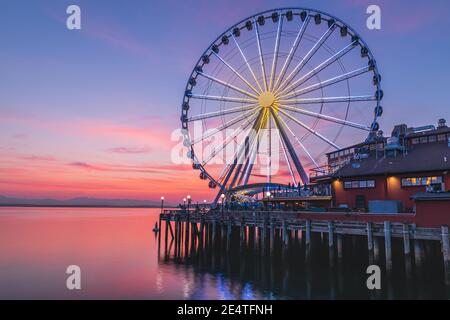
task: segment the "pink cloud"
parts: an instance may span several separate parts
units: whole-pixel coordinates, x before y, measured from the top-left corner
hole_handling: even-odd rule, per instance
[[[152,150],[153,149],[147,146],[142,146],[144,147],[117,147],[108,149],[109,152],[121,154],[135,154],[150,153]]]

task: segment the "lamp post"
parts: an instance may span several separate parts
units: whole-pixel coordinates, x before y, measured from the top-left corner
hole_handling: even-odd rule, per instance
[[[268,206],[268,212],[270,208],[270,201],[271,193],[269,190],[266,194],[267,198],[268,198],[267,202]]]
[[[188,209],[189,212],[189,207],[191,203],[191,196],[189,195],[187,195]]]
[[[203,200],[204,206],[204,210],[206,213],[206,206],[207,200]]]
[[[222,193],[220,197],[221,197],[221,201],[222,209],[221,207],[222,215],[222,220],[224,217],[224,206],[225,194]]]
[[[165,200],[164,196],[161,196],[161,212],[163,212],[164,206],[164,200]]]
[[[186,207],[186,198],[183,198],[183,208],[185,211]]]

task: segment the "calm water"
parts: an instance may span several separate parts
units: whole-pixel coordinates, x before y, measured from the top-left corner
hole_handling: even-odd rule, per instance
[[[269,247],[264,250],[250,238],[245,243],[239,242],[239,233],[235,230],[229,249],[223,242],[213,248],[206,244],[199,248],[199,243],[183,242],[175,257],[175,245],[169,236],[167,246],[163,229],[160,247],[158,251],[158,239],[151,230],[159,217],[159,209],[41,208],[0,208],[0,298],[65,299],[89,298],[136,299],[339,299],[343,298],[360,299],[405,299],[449,298],[447,289],[443,283],[443,273],[438,243],[426,246],[427,255],[421,267],[413,265],[409,275],[405,271],[405,265],[400,242],[394,241],[394,270],[389,279],[383,276],[382,290],[375,293],[367,291],[365,271],[369,263],[365,239],[349,238],[344,239],[344,260],[330,259],[325,240],[318,234],[314,235],[312,252],[310,262],[305,261],[305,252],[301,237],[297,240],[292,237],[289,248],[283,250],[281,241],[277,239],[271,255]],[[82,291],[70,291],[66,289],[66,268],[70,265],[78,265],[81,269]]]

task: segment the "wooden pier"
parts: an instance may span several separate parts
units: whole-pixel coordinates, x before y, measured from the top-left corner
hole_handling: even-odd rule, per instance
[[[169,234],[175,245],[175,251],[179,250],[183,237],[187,248],[190,239],[193,244],[203,245],[206,240],[214,245],[219,235],[229,250],[233,231],[238,232],[241,241],[246,241],[249,237],[254,244],[257,240],[263,250],[273,250],[274,236],[279,235],[282,243],[285,247],[300,234],[304,240],[307,248],[306,255],[311,255],[311,243],[312,235],[318,233],[328,238],[328,245],[330,252],[330,261],[334,261],[334,257],[340,259],[344,256],[342,241],[343,236],[359,236],[367,238],[367,247],[369,254],[369,261],[377,260],[380,255],[380,244],[384,243],[385,268],[389,273],[392,269],[392,238],[402,239],[406,266],[406,272],[409,272],[413,251],[415,264],[418,268],[423,260],[425,242],[434,241],[440,241],[443,260],[443,264],[446,284],[450,286],[450,253],[448,225],[440,228],[426,228],[416,226],[409,215],[378,215],[338,213],[284,212],[268,211],[221,211],[199,212],[180,210],[165,210],[160,216],[160,229],[165,228],[165,240],[167,244]]]

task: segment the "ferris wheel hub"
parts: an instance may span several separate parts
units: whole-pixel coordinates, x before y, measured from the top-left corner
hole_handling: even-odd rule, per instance
[[[266,107],[270,107],[274,106],[276,100],[275,96],[272,92],[268,91],[264,91],[266,92],[263,92],[259,95],[258,100],[259,105],[264,108]]]

